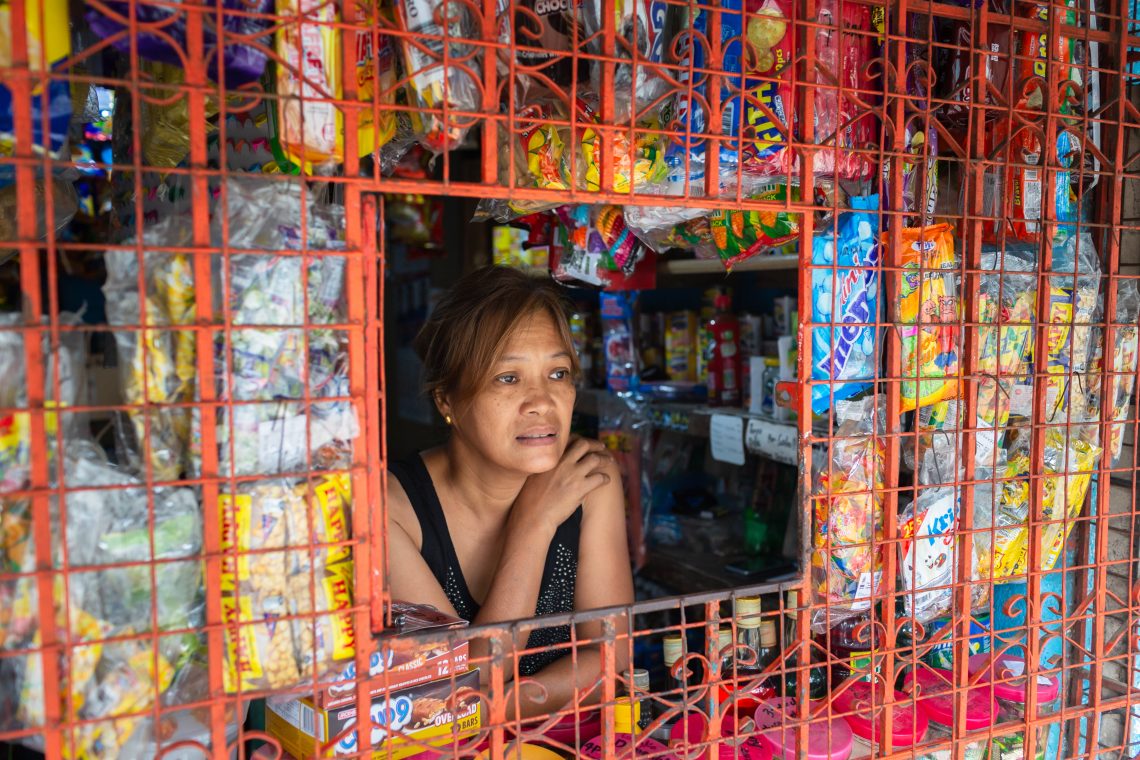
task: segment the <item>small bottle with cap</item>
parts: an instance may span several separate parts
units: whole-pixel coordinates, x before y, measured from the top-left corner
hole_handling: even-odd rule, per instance
[[[755,710],[759,702],[775,695],[776,691],[772,678],[768,677],[757,683],[753,683],[779,655],[779,645],[775,619],[763,618],[760,596],[737,598],[735,605],[735,618],[738,645],[732,652],[732,661],[728,662],[724,679],[727,689],[722,689],[722,694],[726,699],[731,693],[747,690],[747,695],[738,694],[736,701],[737,711],[743,714]]]
[[[652,706],[646,696],[650,691],[650,683],[649,672],[645,669],[637,668],[623,673],[623,683],[633,691],[626,696],[631,696],[639,706],[640,712],[640,719],[638,723],[638,728],[643,731],[649,726],[653,719]]]
[[[683,638],[679,635],[670,635],[663,638],[663,660],[669,676],[670,690],[675,691],[678,701],[682,698],[686,685],[685,670],[683,666],[678,673],[674,674],[674,665],[683,658]]]

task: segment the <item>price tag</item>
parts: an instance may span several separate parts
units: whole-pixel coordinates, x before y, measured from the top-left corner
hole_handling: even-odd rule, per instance
[[[744,437],[744,421],[742,417],[729,415],[713,414],[710,421],[710,440],[713,459],[737,465],[745,464]]]
[[[745,440],[748,450],[779,462],[795,466],[798,462],[798,431],[794,426],[774,423],[762,420],[749,419]]]

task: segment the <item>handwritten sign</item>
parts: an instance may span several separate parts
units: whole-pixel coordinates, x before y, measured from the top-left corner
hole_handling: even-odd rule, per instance
[[[745,462],[744,437],[744,419],[738,416],[713,414],[710,421],[710,438],[712,455],[715,460],[742,466]]]
[[[795,426],[770,422],[756,419],[749,419],[745,439],[748,450],[782,463],[793,465],[798,464],[798,432]]]

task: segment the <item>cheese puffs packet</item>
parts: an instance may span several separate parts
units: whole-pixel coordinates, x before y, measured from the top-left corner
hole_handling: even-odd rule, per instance
[[[960,280],[951,225],[937,225],[930,227],[904,229],[901,233],[902,250],[898,252],[898,260],[902,268],[897,295],[897,323],[902,346],[902,411],[908,411],[953,397],[958,393],[960,361],[959,336],[961,313]]]

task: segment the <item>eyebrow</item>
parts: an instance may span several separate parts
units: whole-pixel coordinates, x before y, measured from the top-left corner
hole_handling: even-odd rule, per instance
[[[516,361],[522,361],[526,359],[526,357],[515,355],[504,355],[498,361],[498,363]],[[570,353],[567,351],[560,351],[552,354],[547,358],[553,359],[562,358],[570,358]]]

